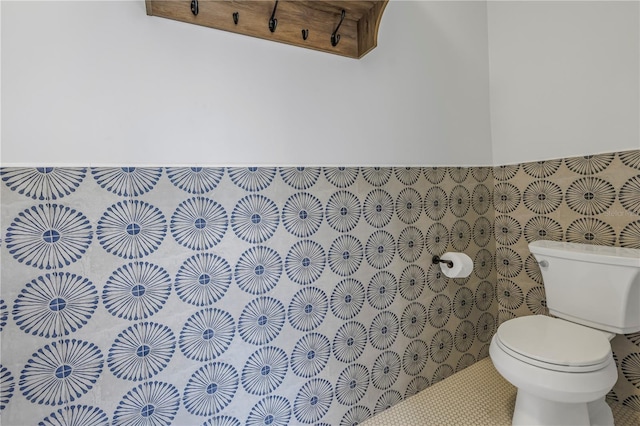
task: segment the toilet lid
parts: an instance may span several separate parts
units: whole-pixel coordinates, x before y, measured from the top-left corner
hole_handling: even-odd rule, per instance
[[[594,371],[604,367],[612,358],[610,344],[606,334],[600,331],[566,321],[542,315],[536,315],[516,318],[505,322],[497,329],[496,336],[498,342],[507,352],[525,362],[545,368],[558,371],[577,372]]]

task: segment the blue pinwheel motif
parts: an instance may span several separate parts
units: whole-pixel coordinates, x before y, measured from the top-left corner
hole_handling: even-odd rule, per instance
[[[12,375],[8,369],[0,364],[0,411],[4,410],[13,395],[15,388],[15,381]]]
[[[366,294],[369,304],[373,307],[380,310],[387,309],[393,302],[398,290],[397,281],[394,275],[387,271],[380,271],[371,278]]]
[[[334,315],[338,318],[344,320],[348,320],[353,318],[358,315],[364,303],[365,295],[365,291],[363,286],[359,281],[352,278],[347,278],[338,283],[332,293],[330,301],[331,309]]]
[[[370,409],[365,406],[359,405],[350,408],[344,415],[341,420],[339,426],[351,426],[360,424],[367,420],[371,415]]]
[[[21,373],[19,382],[20,390],[27,400],[36,404],[55,405],[67,404],[87,393],[94,385],[102,372],[103,364],[103,355],[99,348],[93,343],[74,339],[67,339],[63,341],[55,341],[39,349],[27,362]]]
[[[262,243],[266,241],[273,236],[279,223],[279,212],[275,203],[271,200],[259,194],[252,194],[241,199],[235,206],[231,216],[231,225],[234,232],[240,239],[253,244]]]
[[[412,224],[418,220],[422,211],[422,199],[418,191],[412,188],[404,188],[399,194],[396,200],[396,212],[399,219],[406,224]]]
[[[13,221],[7,230],[5,241],[9,253],[17,260],[26,265],[48,270],[68,266],[81,258],[86,252],[92,240],[92,228],[88,219],[81,213],[71,208],[55,204],[41,204],[22,211]]]
[[[241,314],[238,323],[238,329],[241,337],[245,342],[256,345],[264,345],[272,341],[278,335],[284,324],[285,318],[285,310],[283,304],[278,300],[271,297],[262,296],[253,300],[246,305]]]
[[[452,366],[443,363],[437,368],[432,377],[432,384],[435,384],[445,379],[455,373]]]
[[[266,293],[273,289],[278,283],[283,269],[281,257],[276,251],[271,248],[264,246],[255,246],[244,252],[236,265],[234,274],[236,282],[242,290],[254,295],[258,295]]]
[[[430,254],[441,255],[445,253],[450,241],[449,230],[442,223],[436,222],[427,230],[424,240],[424,244]],[[402,231],[405,232],[410,232],[414,234],[417,234],[419,230],[414,227],[409,227]],[[413,244],[415,247],[415,238],[409,239],[409,244]],[[409,258],[404,260],[411,262],[412,257],[408,255]],[[412,246],[406,245],[407,248],[412,249]]]
[[[175,279],[175,284],[176,292],[182,301],[197,306],[207,306],[213,304],[223,297],[231,283],[232,275],[231,269],[226,260],[216,255],[208,253],[203,253],[192,256],[183,263],[178,272]]]
[[[377,269],[384,269],[390,265],[394,258],[395,254],[395,242],[391,233],[383,230],[378,230],[371,235],[367,241],[365,248],[365,254],[368,264]]]
[[[229,347],[235,334],[235,323],[233,317],[227,312],[217,308],[206,308],[190,316],[186,322],[180,334],[179,341],[179,345],[182,352],[187,358],[197,361],[211,361],[226,351]]]
[[[89,280],[75,274],[54,272],[37,278],[26,284],[14,303],[13,312],[14,322],[25,332],[41,337],[50,338],[69,334],[79,329],[87,323],[97,307],[98,297],[96,288]]]
[[[402,272],[399,281],[399,289],[401,296],[410,301],[416,300],[420,295],[424,289],[426,282],[426,275],[424,269],[417,265],[408,265]]]
[[[389,311],[383,311],[376,315],[372,321],[369,331],[369,340],[374,348],[381,350],[388,349],[394,343],[399,331],[399,321],[396,315]]]
[[[282,349],[272,346],[268,346],[259,349],[251,355],[245,364],[242,372],[241,381],[244,388],[248,393],[261,396],[271,393],[280,386],[287,372],[288,366],[288,361],[286,353]]]
[[[432,327],[438,329],[444,327],[448,321],[451,314],[452,308],[451,298],[443,294],[437,294],[432,300],[428,309],[427,319]]]
[[[348,232],[352,230],[357,226],[360,219],[361,210],[360,201],[354,194],[348,191],[339,191],[331,195],[328,202],[325,215],[327,219],[327,223],[334,229],[339,232]]]
[[[368,224],[376,228],[381,228],[389,224],[393,216],[394,210],[394,203],[393,199],[389,193],[381,189],[375,189],[367,194],[363,206],[363,216]]]
[[[295,345],[290,358],[290,363],[292,370],[297,376],[305,378],[313,377],[322,371],[326,366],[330,356],[330,340],[325,336],[318,333],[309,333],[301,338]]]
[[[117,336],[108,353],[107,362],[112,373],[119,378],[135,381],[147,380],[162,371],[168,364],[175,350],[175,336],[169,327],[161,324],[150,322],[143,322],[127,328]]]
[[[307,332],[316,328],[321,324],[324,319],[328,309],[328,300],[326,294],[321,290],[315,287],[305,287],[297,292],[292,299],[289,305],[288,312],[288,316],[291,326],[297,330]]]
[[[183,202],[177,207],[172,216],[170,226],[173,237],[180,245],[193,250],[206,250],[211,248],[218,244],[222,239],[228,226],[228,220],[226,211],[220,204],[213,200],[208,198],[199,196],[188,199]]]
[[[447,167],[440,167],[434,166],[432,167],[427,167],[423,168],[424,175],[429,182],[435,185],[442,182],[447,172]]]
[[[3,330],[6,325],[6,321],[7,321],[9,315],[8,308],[4,300],[0,299],[0,332]]]
[[[399,168],[394,168],[394,173],[396,177],[399,181],[405,185],[414,185],[418,180],[421,174],[421,168],[411,167],[401,167],[403,168],[397,167]]]
[[[410,226],[403,229],[400,234],[397,241],[398,249],[398,253],[401,259],[409,263],[416,262],[420,257],[424,248],[424,237],[422,231],[416,227]]]
[[[375,360],[371,371],[372,383],[377,389],[384,390],[389,389],[394,384],[398,377],[401,369],[401,363],[400,356],[395,352],[391,351],[387,351],[380,354]]]
[[[338,275],[343,276],[347,276],[351,275],[357,271],[364,257],[362,243],[356,238],[350,235],[343,235],[335,239],[328,252],[328,262],[331,270]]]
[[[122,167],[120,168],[92,168],[91,173],[98,184],[103,188],[117,195],[126,197],[143,195],[153,189],[159,180],[163,170],[158,168]]]
[[[109,421],[107,416],[103,410],[97,407],[85,405],[72,405],[57,410],[49,415],[38,424],[40,426],[85,426],[89,425],[94,426],[109,426]]]
[[[401,316],[400,325],[403,335],[409,338],[413,339],[419,336],[423,331],[427,321],[427,309],[423,304],[416,302],[412,302],[405,307]]]
[[[218,413],[224,409],[232,400],[237,390],[239,381],[236,369],[231,365],[220,362],[213,362],[205,365],[198,369],[190,378],[185,388],[183,395],[183,403],[188,412],[195,415],[204,416],[210,416]]]
[[[384,392],[378,399],[375,406],[374,411],[374,415],[378,414],[383,411],[390,408],[396,404],[402,401],[403,398],[401,393],[399,391],[391,389]]]
[[[261,425],[282,426],[287,426],[291,417],[291,407],[289,401],[284,397],[276,395],[270,395],[259,401],[251,410],[246,422],[246,426],[257,426]]]
[[[169,180],[177,187],[190,194],[204,194],[216,188],[224,174],[224,168],[200,167],[167,167],[166,172]]]
[[[357,196],[350,192],[342,190],[332,194],[327,203],[325,215],[328,224],[335,230],[339,232],[348,232],[354,229],[357,225],[359,221],[361,213],[361,206]]]
[[[228,170],[228,174],[233,183],[246,191],[253,192],[261,191],[271,184],[275,176],[276,172],[276,168],[260,167],[246,167],[242,168],[238,167],[230,167]]]
[[[241,426],[241,422],[234,417],[229,416],[225,415],[216,416],[206,421],[202,426]]]
[[[360,357],[364,351],[367,343],[367,331],[364,325],[355,321],[349,321],[341,326],[338,330],[333,341],[333,353],[337,360],[344,363],[351,363]]]
[[[425,214],[432,220],[437,221],[441,220],[447,212],[448,201],[447,198],[447,193],[441,188],[437,186],[432,186],[426,193],[423,200]],[[486,209],[485,211],[482,213],[486,213]]]
[[[402,366],[406,374],[413,376],[418,375],[425,367],[429,358],[428,353],[428,344],[421,340],[413,340],[407,347],[404,352]]]
[[[454,215],[458,217],[463,217],[469,209],[471,202],[470,194],[468,189],[461,185],[457,185],[449,194],[449,208]],[[504,212],[505,206],[509,204],[508,202],[502,202],[502,197],[498,195],[499,193],[494,192],[494,201],[496,201],[494,205],[499,212]],[[504,191],[505,187],[509,189],[511,185],[507,186],[501,186],[501,191]],[[509,211],[509,206],[505,208]],[[518,188],[514,187],[519,192]]]
[[[113,415],[113,426],[170,426],[179,408],[180,396],[177,389],[174,385],[164,382],[154,381],[143,383],[134,388],[125,395],[119,403]]]
[[[449,174],[453,180],[454,182],[461,183],[466,179],[469,173],[470,169],[466,167],[463,167],[459,166],[457,167],[449,167]]]
[[[282,221],[285,228],[291,234],[300,238],[307,238],[314,234],[319,228],[322,222],[323,216],[323,210],[321,202],[317,197],[305,192],[301,192],[293,195],[287,199],[282,211]]]
[[[432,360],[437,363],[441,364],[448,358],[452,351],[454,345],[454,341],[453,336],[451,332],[445,329],[440,329],[432,338],[430,344],[430,349],[429,353]]]
[[[335,386],[335,394],[336,398],[340,404],[350,406],[355,404],[361,400],[368,388],[370,379],[368,369],[364,365],[355,363],[348,366],[340,373]]]
[[[625,356],[620,363],[620,369],[624,377],[632,384],[637,387],[639,383],[640,377],[638,374],[636,369],[640,360],[640,353],[630,353],[629,355]]]
[[[292,246],[287,255],[285,262],[285,268],[288,278],[294,282],[302,285],[306,285],[314,282],[320,277],[324,269],[326,261],[325,256],[325,252],[321,245],[316,242],[309,240],[302,240]]]
[[[392,173],[392,169],[388,167],[362,167],[362,174],[365,180],[371,185],[376,187],[380,187],[384,185],[388,182],[390,178]]]
[[[159,209],[148,203],[137,200],[124,200],[109,207],[98,222],[97,229],[98,241],[107,252],[126,259],[139,259],[156,251],[166,235],[167,226],[165,217]]]
[[[74,168],[68,167],[60,168],[54,167],[20,168],[9,167],[0,169],[0,176],[7,187],[16,192],[36,200],[55,200],[70,194],[76,190],[84,179],[86,175],[86,168]]]
[[[327,380],[319,378],[315,378],[305,383],[299,391],[295,400],[293,410],[295,418],[300,422],[306,424],[314,423],[320,420],[328,411],[333,400],[333,391],[331,383]]]
[[[105,307],[113,316],[133,321],[148,318],[160,310],[169,297],[171,289],[171,279],[167,271],[163,268],[148,262],[134,262],[122,266],[112,273],[108,279],[103,289],[102,297]]]
[[[316,183],[320,174],[320,168],[316,167],[282,167],[280,170],[280,174],[284,182],[295,189],[302,190],[308,189]]]
[[[415,395],[428,387],[429,387],[429,380],[422,376],[417,376],[411,380],[406,389],[405,398]]]
[[[324,173],[325,177],[330,183],[339,188],[345,188],[350,186],[354,184],[357,178],[359,173],[359,169],[354,167],[324,167]]]
[[[496,321],[495,317],[489,312],[483,312],[480,316],[476,324],[476,336],[478,340],[484,343],[488,342],[495,331]]]

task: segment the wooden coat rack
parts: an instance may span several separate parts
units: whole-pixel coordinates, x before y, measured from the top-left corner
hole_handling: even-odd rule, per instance
[[[388,0],[284,0],[278,1],[256,0],[146,0],[147,14],[265,39],[354,58],[360,58],[377,46],[378,27]]]

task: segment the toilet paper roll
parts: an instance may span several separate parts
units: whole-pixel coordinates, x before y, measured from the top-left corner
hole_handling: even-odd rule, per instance
[[[464,278],[469,276],[473,270],[473,262],[471,258],[464,253],[452,252],[448,252],[440,256],[440,259],[453,262],[452,268],[445,263],[441,263],[440,266],[443,273],[450,278]]]

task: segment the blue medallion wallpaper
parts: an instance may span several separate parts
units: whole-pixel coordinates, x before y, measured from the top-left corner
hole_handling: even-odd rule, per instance
[[[498,306],[494,296],[492,168],[277,167],[221,168],[2,168],[2,184],[1,405],[3,425],[89,425],[350,425],[362,421],[484,357],[496,325]],[[475,272],[467,279],[447,279],[430,258],[448,251],[463,251],[475,259]]]
[[[517,316],[547,313],[543,281],[526,245],[534,239],[552,239],[640,248],[640,150],[631,151],[494,167],[244,167],[0,168],[1,189],[0,244],[0,413],[2,425],[112,425],[116,426],[205,425],[355,425],[487,356],[490,340],[499,323]],[[612,343],[620,378],[608,398],[640,412],[640,333],[616,337]],[[430,258],[448,251],[464,252],[474,260],[474,271],[468,278],[447,279]]]

